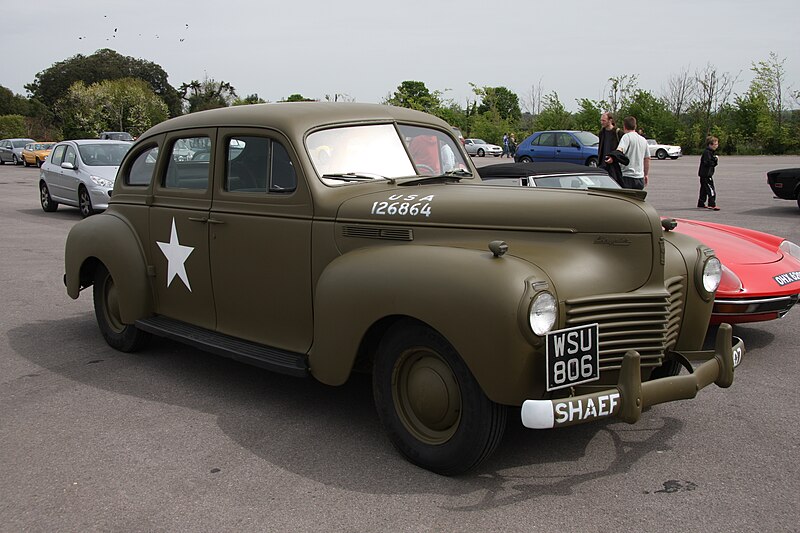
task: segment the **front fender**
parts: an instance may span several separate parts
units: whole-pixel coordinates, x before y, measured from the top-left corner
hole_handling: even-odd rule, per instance
[[[536,338],[526,330],[528,302],[533,295],[530,286],[532,281],[550,282],[543,272],[524,260],[509,256],[495,257],[487,251],[439,246],[411,245],[362,248],[341,256],[329,264],[319,279],[315,294],[315,318],[314,341],[309,360],[312,374],[322,382],[333,385],[344,383],[352,370],[362,340],[372,325],[387,317],[400,316],[411,317],[427,324],[444,336],[459,353],[489,398],[498,403],[518,404],[542,385],[544,379],[536,365]]]
[[[145,256],[138,238],[132,228],[122,219],[112,214],[100,214],[85,219],[73,226],[68,235],[65,250],[65,282],[68,295],[74,299],[78,298],[80,291],[93,283],[94,271],[98,262],[104,264],[113,278],[119,292],[120,315],[124,323],[131,324],[137,319],[149,316],[154,311],[152,290],[148,280]]]

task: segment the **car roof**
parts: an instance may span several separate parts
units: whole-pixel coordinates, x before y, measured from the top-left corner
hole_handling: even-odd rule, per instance
[[[73,143],[80,146],[82,145],[101,144],[120,144],[131,145],[132,143],[131,141],[127,141],[106,139],[71,139],[69,140],[61,141],[61,143]]]
[[[568,163],[542,163],[532,162],[530,163],[504,163],[484,166],[477,169],[479,174],[482,179],[493,179],[513,177],[522,177],[542,175],[599,174],[607,175],[606,171],[600,168]]]
[[[321,125],[329,126],[338,124],[390,122],[397,121],[434,123],[446,131],[452,132],[451,126],[441,119],[420,111],[380,104],[332,102],[279,102],[275,103],[244,105],[201,111],[173,118],[156,125],[143,134],[142,138],[166,132],[183,129],[224,126],[257,127],[270,126],[295,135],[303,135],[308,131]]]

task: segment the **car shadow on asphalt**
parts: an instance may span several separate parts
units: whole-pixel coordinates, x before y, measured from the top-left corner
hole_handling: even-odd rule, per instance
[[[574,493],[576,486],[595,479],[624,474],[648,454],[669,448],[670,439],[684,428],[682,420],[658,415],[658,406],[648,410],[636,426],[608,420],[550,431],[532,431],[521,426],[518,409],[510,409],[506,434],[496,453],[474,472],[454,478],[442,477],[411,465],[396,452],[385,435],[373,406],[370,375],[355,375],[342,387],[329,387],[310,379],[299,379],[270,372],[193,349],[168,340],[155,338],[142,352],[128,354],[115,351],[105,344],[90,313],[67,318],[31,322],[8,331],[8,342],[15,353],[45,370],[5,383],[5,394],[15,387],[32,387],[37,379],[52,379],[48,372],[84,386],[98,388],[116,394],[213,414],[221,431],[243,449],[274,465],[320,483],[367,494],[408,494],[427,493],[449,496],[475,495],[466,510],[499,507],[530,499]]]

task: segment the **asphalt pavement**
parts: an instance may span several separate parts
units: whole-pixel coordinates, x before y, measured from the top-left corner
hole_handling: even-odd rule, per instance
[[[81,219],[77,209],[61,207],[54,213],[43,213],[38,200],[36,168],[0,166],[0,297],[0,531],[504,531],[796,531],[800,522],[800,428],[795,401],[800,377],[800,308],[779,320],[733,328],[748,347],[731,389],[707,388],[694,400],[654,406],[634,425],[607,421],[550,431],[525,430],[514,416],[499,449],[476,473],[454,478],[441,477],[413,466],[394,452],[375,415],[368,376],[356,376],[341,388],[270,373],[160,339],[140,354],[124,354],[107,347],[96,326],[90,291],[71,301],[62,284],[64,242],[70,227]],[[766,183],[766,170],[800,166],[800,157],[721,157],[716,176],[721,212],[696,209],[698,156],[686,156],[678,160],[653,161],[647,199],[664,215],[718,221],[781,235],[800,244],[800,210],[795,202],[774,199]],[[474,158],[478,166],[509,161],[495,158]]]

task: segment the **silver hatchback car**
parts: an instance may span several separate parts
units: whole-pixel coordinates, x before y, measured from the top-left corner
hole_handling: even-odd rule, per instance
[[[90,139],[63,141],[54,146],[50,156],[46,159],[40,170],[39,190],[42,209],[46,212],[54,212],[62,204],[78,207],[83,217],[87,217],[95,213],[106,209],[119,165],[132,143],[124,141]]]

